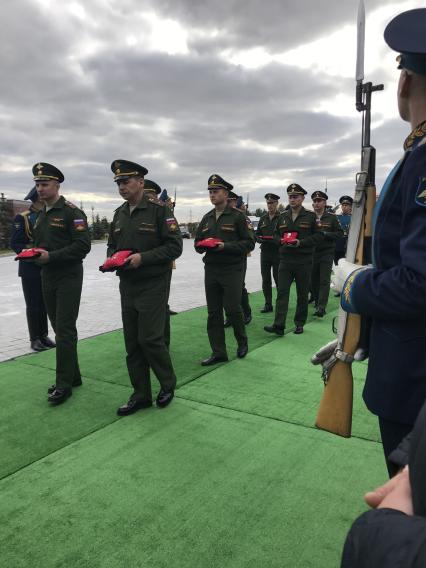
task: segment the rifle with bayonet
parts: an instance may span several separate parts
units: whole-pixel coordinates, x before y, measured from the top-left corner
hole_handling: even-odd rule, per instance
[[[368,340],[369,322],[358,314],[347,313],[340,307],[338,322],[338,338],[324,347],[312,357],[312,364],[322,364],[322,376],[325,385],[316,420],[316,427],[346,437],[351,437],[353,398],[353,383],[352,364],[354,360],[364,360],[368,355]],[[371,263],[372,217],[376,199],[375,176],[375,151],[370,142],[371,114],[371,100],[373,92],[383,90],[383,85],[374,85],[370,82],[364,83],[365,10],[363,0],[359,1],[357,31],[356,100],[356,109],[362,113],[362,135],[361,170],[356,176],[356,185],[346,255],[347,261],[360,265]]]

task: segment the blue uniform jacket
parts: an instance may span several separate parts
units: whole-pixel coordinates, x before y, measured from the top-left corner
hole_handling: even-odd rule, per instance
[[[38,215],[39,213],[29,210],[21,214],[16,215],[13,223],[11,241],[10,246],[16,253],[20,253],[24,249],[34,247],[33,234],[33,228]],[[18,276],[25,278],[40,278],[41,269],[42,268],[31,262],[25,262],[19,261]]]
[[[405,145],[406,152],[402,163],[392,172],[393,178],[386,182],[376,207],[373,240],[373,268],[359,272],[342,294],[342,306],[348,311],[372,316],[368,371],[363,396],[369,410],[382,418],[406,424],[413,424],[426,398],[426,121],[407,138]]]

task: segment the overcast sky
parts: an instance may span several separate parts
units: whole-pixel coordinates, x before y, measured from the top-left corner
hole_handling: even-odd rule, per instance
[[[206,188],[209,175],[216,172],[234,185],[236,192],[249,197],[251,209],[264,204],[263,195],[270,190],[281,195],[288,184],[295,181],[310,191],[325,188],[326,178],[331,203],[344,194],[353,194],[355,175],[359,168],[361,119],[354,106],[357,0],[83,0],[2,0],[0,45],[1,61],[0,130],[1,176],[0,189],[9,198],[22,199],[32,185],[31,167],[38,161],[52,162],[63,171],[66,179],[60,190],[70,200],[109,217],[120,202],[109,166],[115,158],[131,159],[149,168],[148,177],[173,193],[177,187],[176,217],[181,221],[198,220],[210,207]],[[401,155],[403,141],[411,127],[399,119],[396,106],[396,55],[384,44],[383,31],[389,20],[400,11],[425,5],[419,1],[365,0],[367,14],[365,79],[385,83],[385,92],[374,94],[372,143],[377,149],[377,185],[379,189],[388,170]]]

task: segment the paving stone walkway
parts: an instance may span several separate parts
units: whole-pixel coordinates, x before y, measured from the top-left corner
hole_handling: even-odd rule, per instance
[[[105,257],[106,249],[105,243],[94,243],[90,253],[84,262],[84,280],[78,325],[79,338],[84,338],[121,328],[120,302],[118,288],[118,279],[114,273],[100,273],[98,269]],[[13,260],[13,256],[0,256],[0,361],[2,361],[31,352],[26,321],[25,306],[20,279],[17,275],[18,263]],[[196,253],[193,247],[193,240],[185,239],[183,255],[177,260],[177,268],[173,272],[170,300],[170,307],[178,312],[205,305],[205,299],[203,279],[204,275],[202,256]],[[261,290],[260,251],[257,246],[248,260],[246,284],[249,291]]]

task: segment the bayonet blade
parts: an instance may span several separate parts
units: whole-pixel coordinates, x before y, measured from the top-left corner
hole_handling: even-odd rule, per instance
[[[356,73],[356,79],[357,83],[363,82],[364,76],[364,62],[365,40],[365,10],[364,1],[360,0],[358,8],[357,27],[357,50]]]

